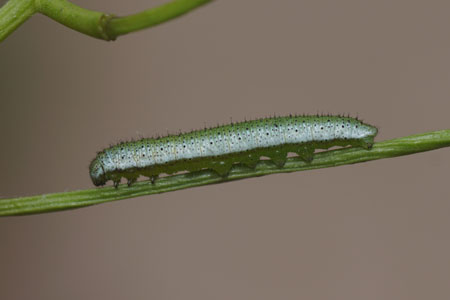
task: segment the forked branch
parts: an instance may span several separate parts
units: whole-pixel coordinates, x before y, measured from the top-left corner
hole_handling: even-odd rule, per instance
[[[34,14],[39,13],[43,14],[68,27],[90,36],[108,41],[114,40],[119,36],[154,26],[172,19],[184,14],[200,6],[212,1],[213,0],[176,0],[154,8],[148,9],[138,13],[127,16],[121,17],[101,12],[85,9],[65,0],[10,0],[0,8],[0,42],[2,41],[18,27]]]

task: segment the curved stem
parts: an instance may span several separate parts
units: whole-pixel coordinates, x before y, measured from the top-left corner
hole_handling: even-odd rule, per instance
[[[118,36],[151,27],[170,20],[189,12],[194,9],[213,0],[176,0],[129,16],[119,17],[109,14],[86,9],[80,7],[66,0],[9,0],[5,5],[0,8],[0,42],[3,40],[32,15],[36,12],[41,13],[70,28],[90,36],[108,41],[115,40]]]
[[[105,26],[112,17],[112,16],[104,13],[85,9],[65,0],[35,0],[36,10],[41,13],[66,26],[80,32],[96,38],[103,39],[108,41],[113,39],[106,34]]]
[[[153,185],[148,181],[139,182],[130,187],[122,185],[117,189],[109,187],[26,197],[0,200],[0,216],[29,214],[46,212],[69,209],[118,200],[184,189],[199,186],[273,174],[278,173],[285,173],[331,167],[405,155],[437,149],[450,146],[450,129],[415,135],[376,143],[370,151],[359,148],[346,148],[322,152],[315,154],[314,159],[311,163],[307,163],[296,157],[289,158],[285,166],[281,168],[277,167],[270,161],[260,161],[256,168],[252,169],[239,165],[234,166],[228,177],[223,178],[208,170],[159,178]]]
[[[10,0],[0,8],[0,42],[3,40],[17,28],[35,13],[34,0]]]

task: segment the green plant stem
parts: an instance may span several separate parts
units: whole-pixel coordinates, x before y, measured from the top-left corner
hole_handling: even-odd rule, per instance
[[[297,157],[289,158],[285,166],[281,168],[277,167],[270,161],[260,161],[254,170],[240,165],[234,165],[228,177],[223,178],[208,170],[197,172],[164,177],[159,179],[153,185],[148,181],[137,182],[132,186],[120,185],[118,189],[108,187],[84,190],[27,197],[0,200],[0,216],[31,214],[77,208],[90,205],[123,199],[184,189],[199,186],[255,177],[278,173],[285,173],[331,167],[405,155],[437,149],[450,146],[450,129],[415,135],[376,143],[370,151],[359,148],[346,148],[317,153],[311,163],[306,163]]]
[[[0,42],[3,40],[17,28],[35,13],[34,0],[10,0],[0,8]]]
[[[75,30],[90,36],[108,41],[114,39],[106,34],[106,29],[107,24],[114,16],[100,12],[85,9],[65,0],[35,0],[37,13],[39,12],[68,27]]]
[[[108,35],[113,38],[122,35],[160,24],[184,14],[194,9],[211,1],[212,0],[176,0],[166,4],[128,16],[122,17],[116,17],[111,20],[108,25],[107,28]]]
[[[182,15],[200,6],[212,1],[213,0],[176,0],[129,16],[119,17],[111,14],[85,9],[65,0],[9,0],[5,5],[0,8],[0,42],[3,40],[32,15],[38,12],[43,14],[68,27],[90,36],[108,41],[114,40],[119,36],[154,26]]]

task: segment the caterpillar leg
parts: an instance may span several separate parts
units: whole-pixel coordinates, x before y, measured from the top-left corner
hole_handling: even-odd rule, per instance
[[[222,161],[218,161],[220,162],[214,163],[211,167],[211,169],[216,172],[216,173],[222,177],[227,177],[230,171],[232,166],[232,162]]]
[[[361,140],[361,144],[360,142],[361,147],[362,147],[367,150],[369,150],[373,147],[374,141],[374,137],[367,137],[362,139]]]
[[[158,177],[158,175],[153,175],[155,176],[150,176],[149,178],[150,180],[152,185],[156,184],[155,183],[155,181]]]
[[[111,176],[111,180],[113,181],[113,186],[117,189],[120,183],[121,179],[122,176],[117,174],[115,174]]]
[[[114,180],[113,183],[115,189],[118,189],[120,183],[120,179],[118,180]]]
[[[314,157],[315,148],[311,146],[307,145],[309,146],[303,145],[305,146],[300,146],[296,152],[302,160],[308,163],[312,161]]]
[[[127,180],[127,184],[129,188],[133,183],[135,183],[137,181],[137,177],[132,177],[134,178],[128,178]]]
[[[243,164],[248,167],[252,169],[254,169],[258,163],[259,161],[259,156],[258,156],[254,154],[250,154],[248,155],[242,159],[242,164]]]
[[[153,169],[154,168],[148,168],[150,169],[143,170],[140,172],[142,176],[149,178],[150,181],[152,185],[156,182],[155,181],[159,176],[159,175],[158,171]]]
[[[269,156],[276,166],[280,168],[284,166],[287,160],[287,153],[286,151],[276,150],[274,152],[269,155]]]

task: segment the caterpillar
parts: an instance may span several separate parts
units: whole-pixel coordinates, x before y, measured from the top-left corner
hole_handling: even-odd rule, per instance
[[[227,176],[233,164],[240,163],[252,168],[256,167],[261,156],[268,157],[279,167],[284,166],[289,152],[297,153],[301,159],[307,162],[312,161],[316,149],[327,149],[334,146],[347,146],[371,148],[378,130],[373,126],[364,123],[356,118],[337,116],[292,116],[264,118],[225,125],[157,138],[145,138],[137,141],[123,142],[99,152],[89,167],[91,180],[95,186],[100,186],[111,180],[117,189],[122,177],[126,178],[130,187],[141,176],[149,177],[153,183],[161,173],[172,174],[181,171],[187,171],[191,172],[203,169],[212,169],[221,176]]]

